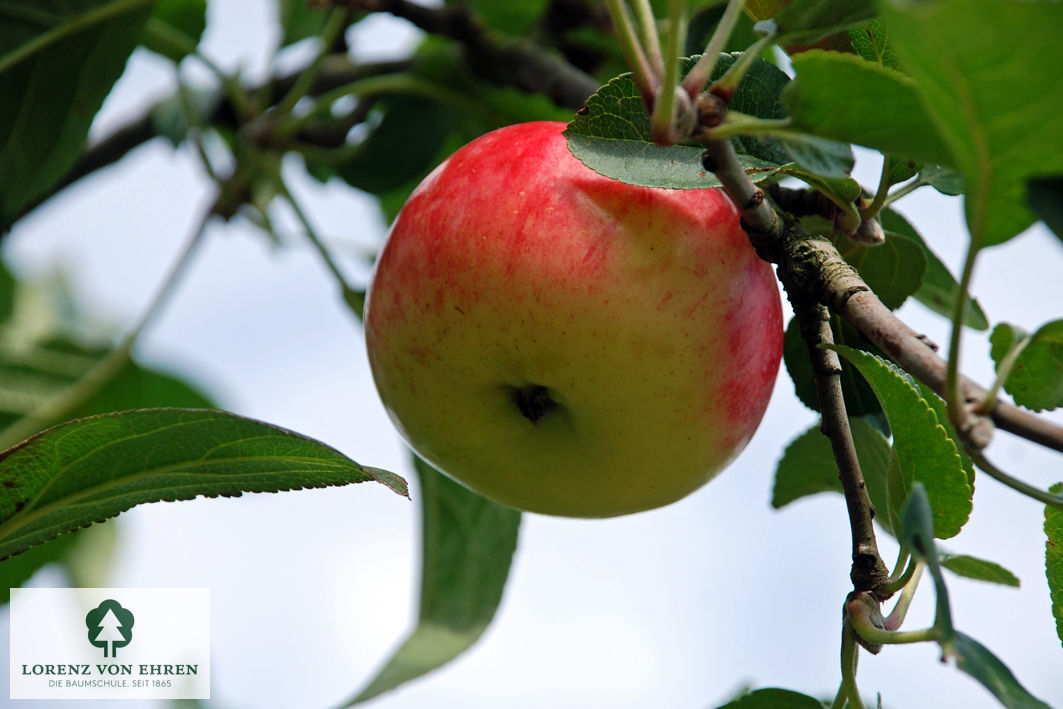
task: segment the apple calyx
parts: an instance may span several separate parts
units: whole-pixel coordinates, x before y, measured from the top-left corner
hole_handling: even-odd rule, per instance
[[[543,386],[533,384],[513,388],[513,402],[522,415],[533,424],[537,424],[544,415],[558,406],[557,402],[551,397],[549,389]]]

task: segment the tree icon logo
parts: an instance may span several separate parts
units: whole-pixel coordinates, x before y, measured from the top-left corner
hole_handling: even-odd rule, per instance
[[[116,657],[117,648],[123,647],[129,644],[132,638],[132,630],[134,623],[134,614],[112,598],[102,601],[99,606],[89,611],[85,618],[89,642],[94,646],[103,648],[105,657]]]

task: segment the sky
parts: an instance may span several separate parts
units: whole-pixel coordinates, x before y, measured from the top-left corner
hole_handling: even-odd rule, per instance
[[[494,622],[472,650],[447,667],[366,705],[383,709],[445,708],[714,707],[743,686],[781,686],[827,698],[837,690],[841,603],[848,589],[849,526],[841,497],[821,494],[774,512],[769,505],[773,469],[787,443],[816,422],[781,371],[772,402],[756,437],[733,465],[711,484],[667,508],[616,519],[589,521],[525,515],[508,587]],[[213,707],[259,709],[332,706],[365,685],[412,626],[415,617],[419,534],[417,505],[378,486],[365,484],[344,488],[146,505],[121,515],[113,566],[99,584],[120,587],[207,587],[211,590]],[[301,241],[290,215],[279,213],[291,236],[273,247],[249,223],[214,224],[175,296],[137,345],[137,359],[195,380],[227,410],[277,424],[325,441],[360,462],[414,477],[407,453],[376,398],[361,331],[317,256]],[[209,186],[193,155],[158,140],[74,188],[18,224],[4,243],[4,256],[25,279],[64,273],[79,302],[116,334],[134,322],[189,236],[209,197]],[[1004,563],[1023,580],[1018,590],[950,577],[956,625],[1003,657],[1033,694],[1063,706],[1063,653],[1050,618],[1040,506],[981,476],[976,484],[975,513],[962,534],[941,546]],[[1030,330],[1060,314],[1063,247],[1041,227],[984,254],[972,288],[992,322],[1015,322]],[[890,647],[877,657],[862,655],[859,680],[867,697],[881,691],[885,707],[998,706],[981,687],[939,659],[935,646]],[[355,283],[369,277],[366,254],[378,247],[387,229],[371,200],[341,185],[310,183],[293,162],[286,170],[295,191]],[[212,0],[204,52],[226,67],[261,77],[277,33],[267,4]],[[955,273],[962,261],[965,237],[960,202],[923,189],[899,205]],[[137,52],[93,130],[99,135],[173,88],[173,70],[159,58]],[[1063,478],[1060,458],[1000,432],[989,453],[1005,469],[1043,487]],[[416,36],[402,21],[376,17],[350,37],[360,56],[384,57]],[[992,381],[986,333],[967,332],[962,368],[978,382]],[[947,342],[947,323],[915,303],[901,309],[903,319],[938,342]],[[928,580],[910,614],[909,629],[932,621],[933,594]],[[857,177],[874,184],[879,166],[862,152]],[[63,584],[62,577],[45,571],[32,584]],[[883,555],[890,564],[897,549],[882,535]],[[204,77],[197,67],[185,66],[187,79]]]

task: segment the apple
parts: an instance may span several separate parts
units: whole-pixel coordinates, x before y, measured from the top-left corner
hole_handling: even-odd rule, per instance
[[[631,186],[597,175],[568,152],[561,122],[537,122],[498,128],[458,150],[418,185],[394,222],[375,268],[366,303],[365,328],[369,360],[379,394],[396,427],[415,452],[444,473],[497,503],[533,512],[576,517],[608,517],[651,509],[679,500],[715,476],[747,445],[766,409],[781,360],[782,322],[779,291],[769,265],[757,257],[740,225],[738,212],[721,189],[669,190]]]

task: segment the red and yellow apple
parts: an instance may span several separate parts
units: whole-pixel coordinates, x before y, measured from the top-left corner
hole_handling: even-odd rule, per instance
[[[561,123],[539,122],[511,126],[486,134],[454,153],[418,186],[396,219],[375,269],[364,313],[368,352],[378,392],[396,426],[413,449],[441,471],[496,502],[532,512],[579,517],[606,517],[656,508],[684,497],[718,474],[747,445],[765,411],[780,363],[782,339],[780,296],[770,266],[756,256],[740,226],[738,212],[720,189],[670,190],[629,186],[596,174],[568,152]]]

